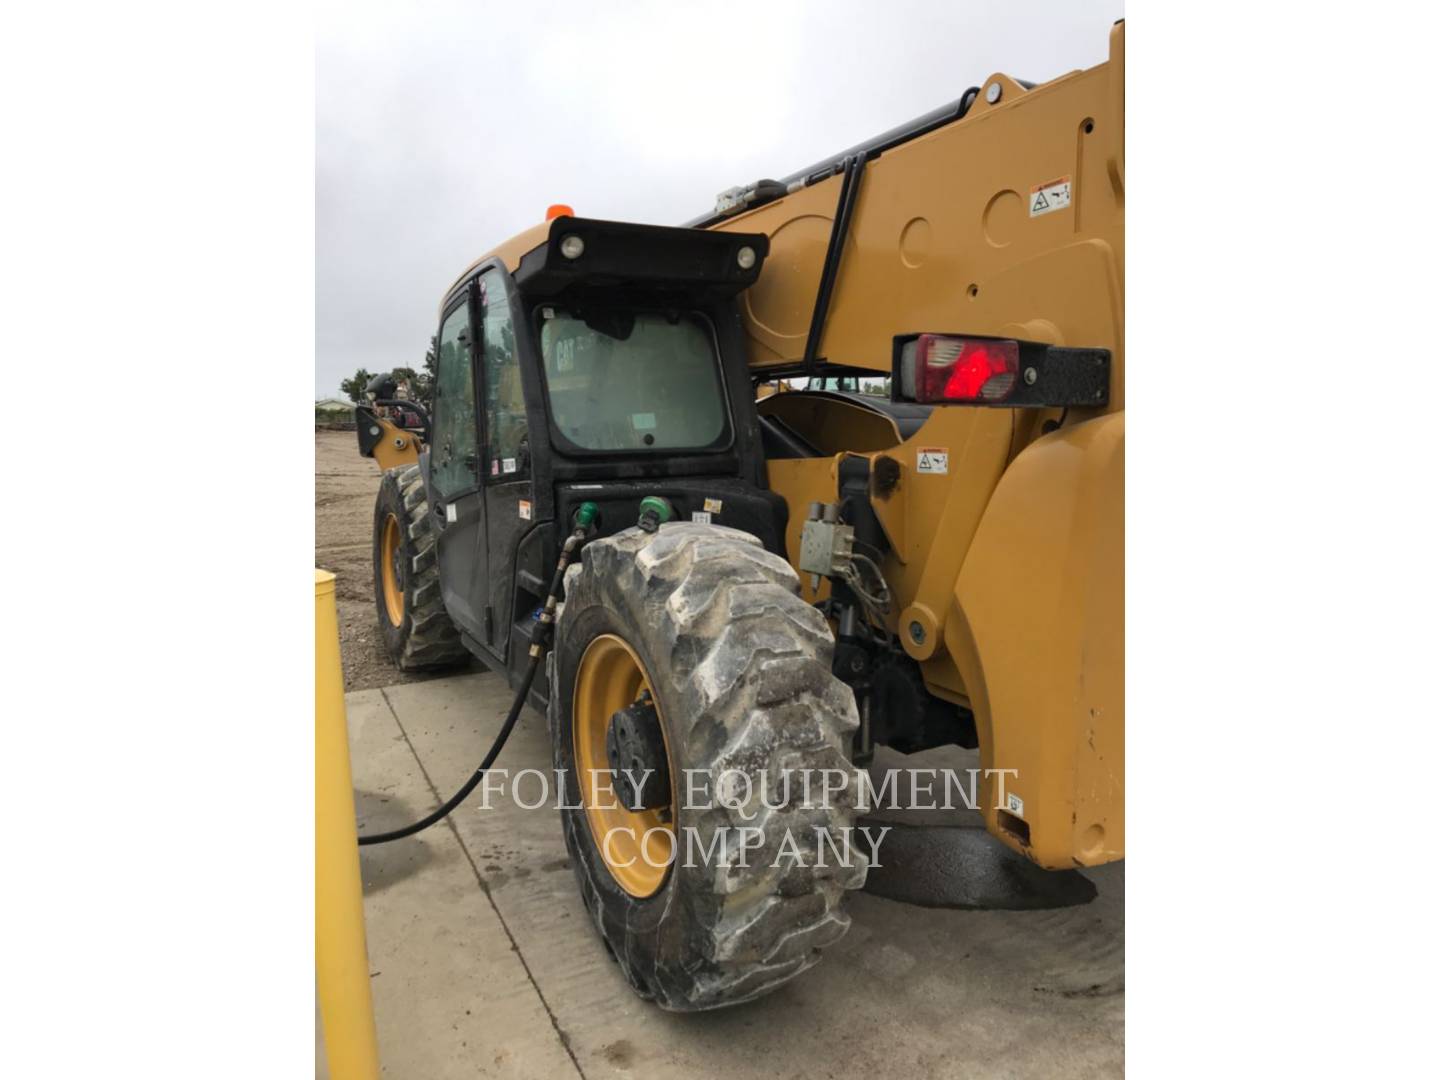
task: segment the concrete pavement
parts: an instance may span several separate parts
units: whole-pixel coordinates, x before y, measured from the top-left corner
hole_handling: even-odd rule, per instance
[[[1099,893],[1088,905],[1046,911],[964,911],[917,908],[862,893],[851,898],[852,929],[815,968],[767,998],[718,1013],[668,1014],[634,997],[594,931],[579,898],[553,806],[528,811],[515,806],[508,788],[487,810],[478,806],[478,792],[447,821],[413,838],[361,850],[368,942],[382,1064],[389,1077],[727,1077],[1110,1077],[1123,1072],[1123,864],[1088,872]],[[363,832],[382,831],[421,816],[464,782],[498,731],[511,697],[502,679],[487,672],[347,694],[357,806]],[[526,709],[496,767],[551,769],[544,717]],[[526,802],[539,796],[534,778],[519,794]]]

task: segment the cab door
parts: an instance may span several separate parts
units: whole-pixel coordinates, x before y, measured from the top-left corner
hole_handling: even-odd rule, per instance
[[[446,610],[457,625],[475,640],[485,640],[485,604],[475,602],[487,585],[484,497],[480,477],[481,418],[477,405],[477,362],[474,312],[477,287],[473,281],[445,308],[439,334],[432,439],[429,449],[429,504],[438,536],[436,549],[440,567],[441,593]]]
[[[481,274],[478,285],[481,354],[480,359],[484,436],[481,462],[486,508],[485,532],[491,571],[486,603],[490,610],[485,641],[501,660],[509,664],[507,649],[514,621],[529,613],[515,610],[516,556],[520,539],[536,525],[527,422],[514,324],[516,313],[512,310],[502,269],[492,268]]]

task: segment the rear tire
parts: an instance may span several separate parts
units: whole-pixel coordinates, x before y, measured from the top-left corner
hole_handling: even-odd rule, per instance
[[[566,576],[566,600],[558,619],[549,713],[555,764],[566,788],[561,821],[583,897],[604,942],[636,992],[669,1010],[690,1011],[733,1005],[767,993],[818,962],[821,948],[841,938],[850,924],[841,906],[846,891],[863,885],[868,864],[857,849],[847,865],[816,858],[815,828],[827,828],[838,846],[853,825],[860,779],[846,752],[858,720],[853,693],[830,673],[833,641],[822,614],[801,599],[796,572],[747,533],[715,526],[671,522],[650,535],[636,528],[590,543]],[[581,778],[576,775],[576,724],[593,725],[589,707],[575,700],[577,677],[591,647],[618,637],[626,644],[654,695],[669,761],[677,857],[654,894],[638,897],[618,884],[581,802]],[[745,806],[685,808],[686,769],[695,788],[714,790],[723,772],[745,773],[754,796]],[[762,839],[741,866],[732,848],[721,859],[686,862],[688,830],[699,851],[738,826],[758,828]],[[797,782],[782,803],[782,770],[831,770],[842,792],[808,798]],[[802,850],[799,857],[777,857],[788,829]],[[597,685],[587,670],[582,687]]]
[[[388,655],[402,672],[440,670],[468,662],[469,655],[443,606],[435,547],[435,534],[419,466],[413,464],[384,472],[376,502],[373,538],[373,560],[376,602],[381,637]]]

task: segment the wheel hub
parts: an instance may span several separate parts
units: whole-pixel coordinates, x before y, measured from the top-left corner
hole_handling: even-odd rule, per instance
[[[404,551],[401,539],[400,524],[394,513],[387,515],[382,528],[380,557],[378,571],[381,579],[380,584],[386,614],[391,624],[396,627],[402,627],[405,613],[404,608],[403,580]]]
[[[636,899],[656,894],[666,882],[676,847],[674,797],[669,780],[673,774],[665,748],[664,724],[644,668],[632,647],[616,634],[602,633],[587,646],[578,666],[572,703],[574,760],[576,779],[593,843],[616,885]],[[639,781],[644,778],[641,791],[624,791],[626,769]],[[652,802],[650,808],[630,809],[635,797]]]
[[[665,744],[659,718],[650,693],[646,689],[638,701],[611,714],[606,733],[606,753],[608,764],[614,775],[614,790],[624,804],[632,810],[652,810],[667,806],[670,800],[670,781]]]

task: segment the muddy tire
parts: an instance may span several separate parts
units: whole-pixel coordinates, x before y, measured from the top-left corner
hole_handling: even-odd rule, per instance
[[[610,952],[637,993],[669,1010],[701,1010],[736,1004],[764,995],[812,966],[850,926],[841,904],[847,890],[863,885],[867,864],[857,849],[838,860],[832,847],[817,858],[817,829],[825,829],[842,852],[860,794],[859,777],[846,752],[858,720],[853,693],[830,673],[833,642],[823,616],[800,598],[797,574],[747,533],[714,526],[672,522],[651,535],[634,528],[588,545],[566,577],[566,600],[559,616],[549,715],[555,761],[566,788],[562,815],[565,838],[585,902]],[[638,898],[617,883],[580,801],[576,737],[577,675],[592,644],[618,637],[631,647],[653,692],[671,771],[675,833],[677,856],[655,894]],[[686,783],[729,804],[686,808]],[[812,771],[812,789],[780,780],[786,769],[794,779]],[[750,800],[742,805],[740,773],[749,779]],[[735,829],[754,828],[745,847]],[[784,856],[787,830],[795,843]]]
[[[385,471],[376,502],[373,539],[373,560],[376,602],[381,638],[392,661],[403,671],[441,670],[468,662],[469,655],[443,606],[435,548],[435,535],[424,487],[417,464]]]

